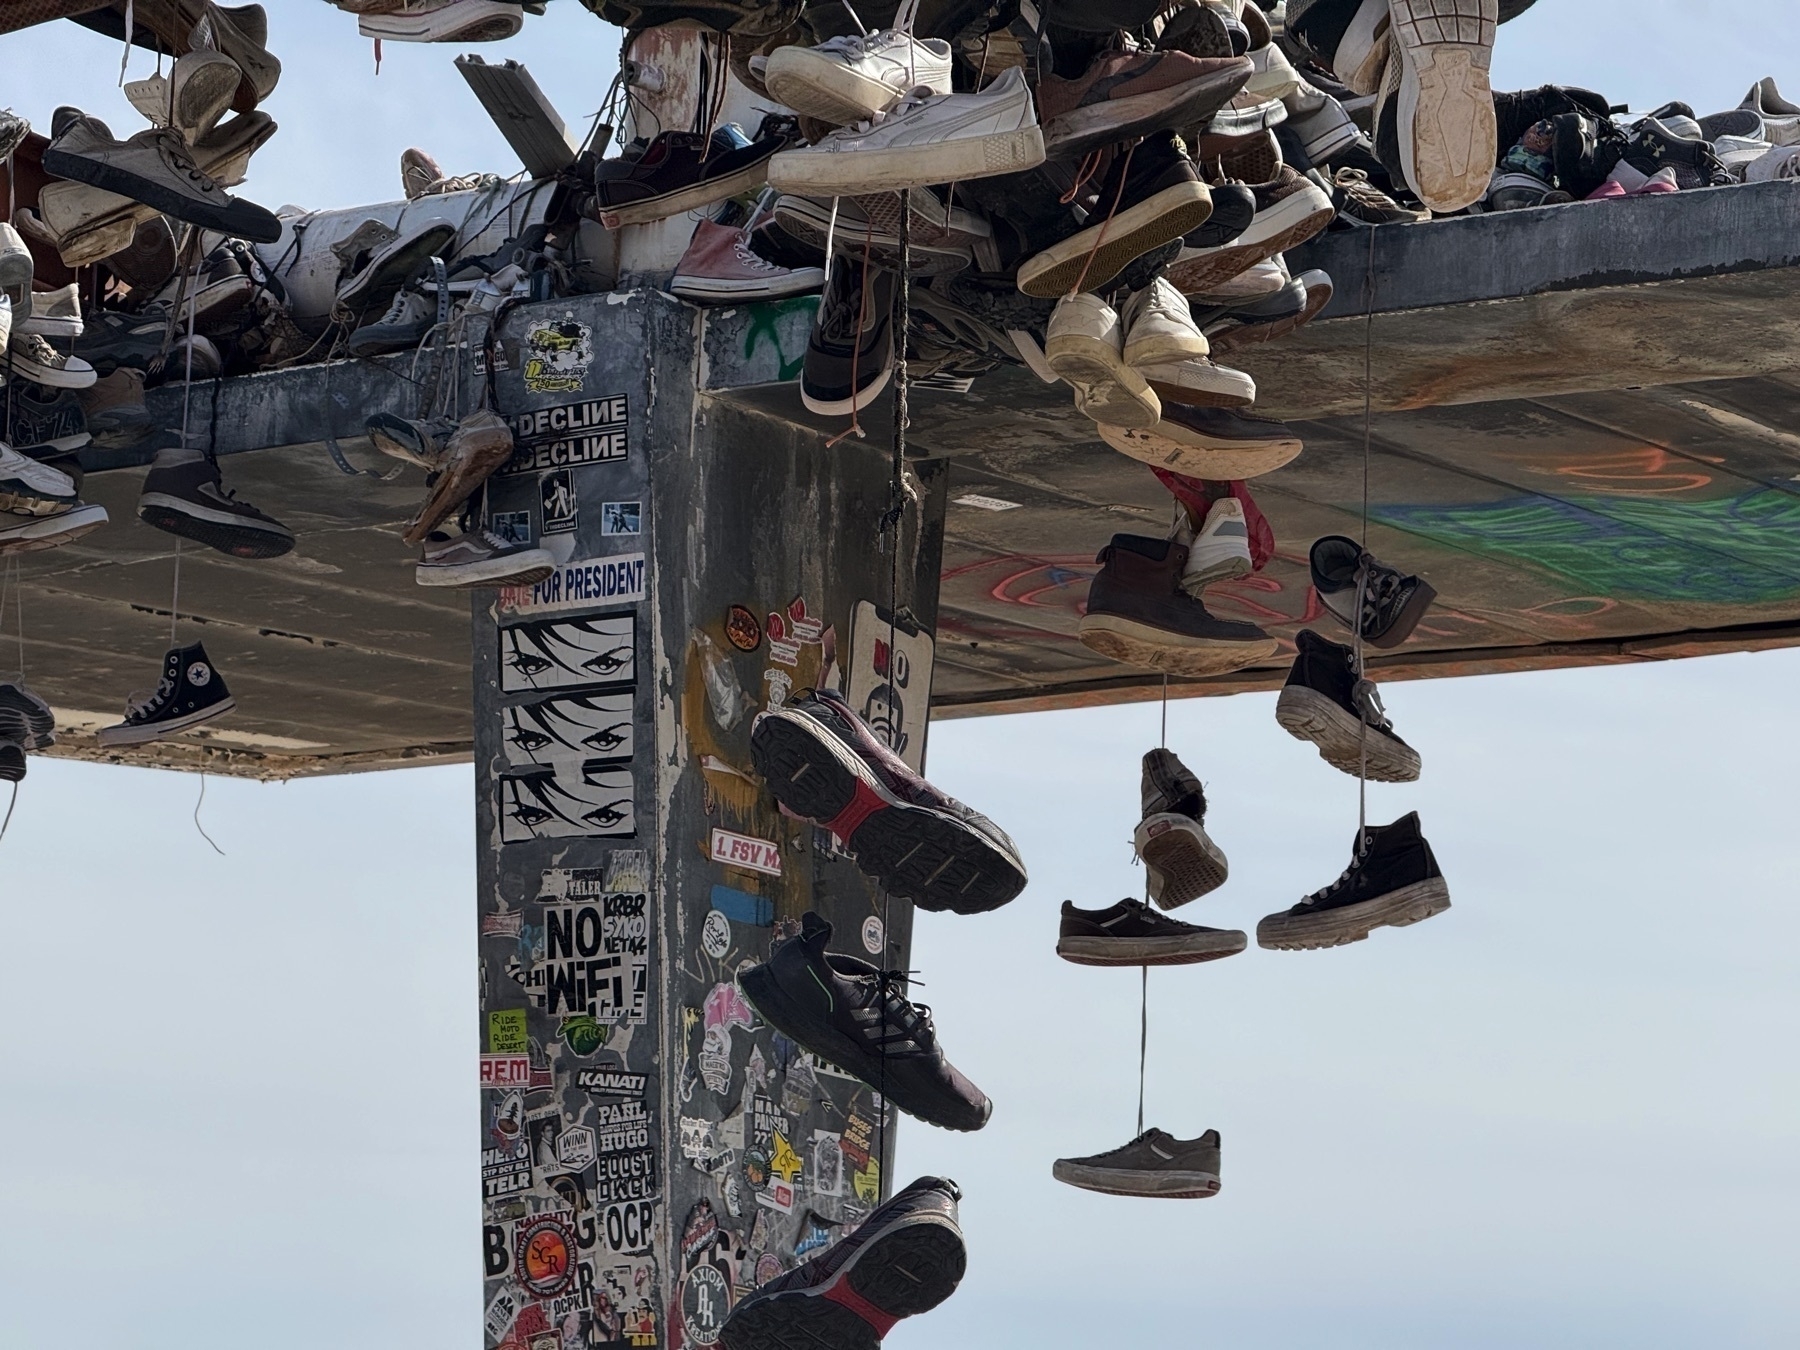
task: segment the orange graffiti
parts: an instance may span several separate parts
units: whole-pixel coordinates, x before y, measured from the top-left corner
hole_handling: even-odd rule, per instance
[[[1581,459],[1549,465],[1530,464],[1534,470],[1581,481],[1599,491],[1609,491],[1622,495],[1665,495],[1699,490],[1712,486],[1712,475],[1700,469],[1689,460],[1652,445],[1626,449],[1594,452]],[[1521,455],[1511,455],[1516,460],[1526,459]]]

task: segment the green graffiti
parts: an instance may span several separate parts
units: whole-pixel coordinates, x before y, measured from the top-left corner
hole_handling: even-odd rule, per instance
[[[1376,507],[1373,514],[1384,523],[1452,547],[1545,569],[1596,595],[1670,602],[1761,604],[1800,595],[1800,496],[1760,487],[1734,497],[1702,501],[1652,499],[1587,498],[1558,501],[1534,497],[1465,505]]]
[[[799,374],[804,362],[804,336],[809,330],[820,300],[815,295],[749,305],[746,309],[751,318],[745,334],[743,354],[745,361],[752,359],[758,346],[765,338],[774,349],[778,367],[778,381],[788,381]],[[799,330],[802,336],[800,354],[790,357],[785,353],[781,320],[795,313],[805,313],[807,326]]]

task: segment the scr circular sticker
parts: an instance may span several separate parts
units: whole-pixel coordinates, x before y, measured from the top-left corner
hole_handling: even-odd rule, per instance
[[[731,645],[741,651],[748,652],[756,650],[761,644],[763,632],[760,622],[752,611],[741,605],[733,605],[728,608],[725,624],[725,634]]]
[[[879,916],[870,916],[862,923],[861,940],[866,950],[872,954],[880,954],[883,949],[885,937],[884,926]]]
[[[700,938],[702,950],[715,961],[724,959],[730,948],[731,937],[729,920],[719,909],[713,909],[708,912],[703,922]]]
[[[555,1215],[542,1215],[519,1222],[515,1239],[515,1266],[519,1283],[533,1295],[548,1296],[560,1293],[572,1282],[577,1241],[573,1230],[563,1217]]]
[[[709,1346],[717,1343],[730,1305],[730,1291],[724,1276],[715,1264],[701,1264],[688,1272],[683,1281],[681,1303],[686,1339],[695,1344]]]

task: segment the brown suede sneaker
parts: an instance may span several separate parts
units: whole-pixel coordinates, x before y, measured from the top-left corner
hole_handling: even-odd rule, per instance
[[[1072,80],[1048,74],[1039,81],[1036,106],[1049,158],[1074,158],[1098,148],[1162,130],[1189,127],[1205,121],[1244,87],[1255,71],[1249,58],[1196,58],[1180,52],[1139,52],[1107,51],[1096,56],[1082,75]]]

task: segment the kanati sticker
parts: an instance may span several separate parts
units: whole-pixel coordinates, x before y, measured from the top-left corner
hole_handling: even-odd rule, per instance
[[[524,360],[523,377],[527,391],[538,394],[579,392],[585,382],[587,372],[594,358],[591,327],[570,318],[534,325],[526,331],[522,344]]]
[[[640,1098],[644,1095],[649,1075],[616,1069],[581,1069],[576,1071],[576,1086],[591,1094]]]
[[[570,533],[576,530],[578,521],[578,504],[572,470],[565,468],[544,472],[540,477],[541,530],[545,535]]]
[[[602,503],[602,527],[601,532],[603,536],[633,536],[641,533],[641,501],[617,501]]]
[[[571,762],[504,772],[497,780],[498,810],[503,844],[545,838],[628,836],[635,835],[634,787],[630,770],[591,763],[579,764]]]
[[[577,1243],[572,1214],[562,1211],[536,1215],[520,1221],[516,1226],[514,1240],[514,1277],[527,1292],[540,1297],[555,1295],[568,1287],[574,1278]]]
[[[773,842],[739,834],[715,827],[710,835],[710,850],[712,859],[716,862],[778,877],[783,873],[779,845]]]
[[[761,626],[754,613],[743,605],[732,605],[728,609],[725,621],[725,635],[733,647],[744,652],[754,651],[761,643],[763,634]]]
[[[602,558],[570,561],[562,564],[545,579],[527,586],[507,586],[499,589],[498,608],[503,614],[528,614],[641,601],[645,596],[646,562],[642,552]]]
[[[506,694],[631,683],[635,678],[636,619],[632,613],[516,624],[499,629],[501,690]]]
[[[625,690],[616,692],[577,694],[502,709],[503,739],[509,761],[514,764],[543,764],[569,760],[629,760],[633,753],[632,692]]]

